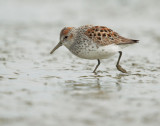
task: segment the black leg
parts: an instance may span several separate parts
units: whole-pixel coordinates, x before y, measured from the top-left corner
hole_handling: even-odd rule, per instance
[[[127,73],[128,72],[119,65],[119,64],[122,54],[122,52],[120,50],[119,53],[120,54],[116,65],[117,69],[123,73]]]
[[[96,71],[96,70],[100,64],[100,60],[98,59],[97,58],[98,62],[98,63],[95,68],[93,72],[94,74]]]

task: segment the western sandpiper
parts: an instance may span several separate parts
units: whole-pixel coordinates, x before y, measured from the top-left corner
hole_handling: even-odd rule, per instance
[[[51,54],[57,49],[61,46],[63,45],[69,49],[73,54],[81,58],[94,60],[94,59],[98,60],[98,63],[95,68],[93,72],[95,73],[97,69],[100,64],[100,59],[106,59],[112,56],[118,52],[119,52],[119,57],[116,66],[118,70],[124,73],[128,72],[119,65],[122,54],[122,49],[127,46],[138,42],[138,40],[129,39],[121,36],[117,33],[110,29],[104,26],[96,26],[90,25],[86,25],[77,28],[73,27],[66,27],[61,30],[60,35],[60,41],[50,53]]]

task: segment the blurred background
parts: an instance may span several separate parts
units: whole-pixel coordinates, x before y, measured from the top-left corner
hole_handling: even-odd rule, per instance
[[[49,126],[99,126],[103,125],[116,126],[126,126],[130,125],[137,126],[159,126],[160,122],[160,42],[160,1],[158,0],[78,0],[13,0],[0,0],[0,100],[0,126],[26,126],[30,125]],[[98,61],[81,59],[74,56],[64,47],[59,48],[53,55],[48,54],[51,50],[59,41],[59,34],[62,28],[67,26],[76,27],[87,24],[106,26],[117,32],[121,35],[126,37],[140,40],[141,42],[125,49],[121,61],[121,65],[130,73],[122,74],[116,70],[115,66],[118,56],[118,54],[109,59],[104,60],[98,69],[98,74],[91,73]]]

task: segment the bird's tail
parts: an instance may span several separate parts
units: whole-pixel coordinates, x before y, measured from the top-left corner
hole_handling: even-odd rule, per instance
[[[118,43],[118,45],[125,44],[132,44],[140,42],[138,41],[140,40],[129,39],[125,38],[121,38],[121,42]]]

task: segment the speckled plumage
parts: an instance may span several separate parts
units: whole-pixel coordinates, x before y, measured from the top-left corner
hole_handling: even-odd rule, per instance
[[[81,58],[88,59],[104,59],[109,57],[122,50],[122,48],[123,48],[130,44],[136,43],[139,41],[126,38],[121,36],[117,33],[110,29],[104,26],[97,26],[89,25],[85,25],[77,28],[73,27],[66,27],[61,30],[60,35],[60,40],[59,44],[50,52],[52,53],[59,47],[62,45],[66,46],[73,54]]]

